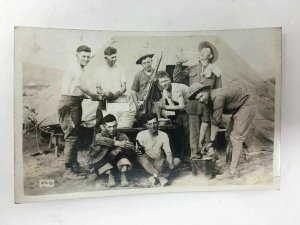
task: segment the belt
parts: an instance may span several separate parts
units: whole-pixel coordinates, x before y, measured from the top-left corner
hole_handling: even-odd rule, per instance
[[[177,114],[187,114],[186,110],[179,110],[181,111],[177,111]]]
[[[77,96],[65,95],[61,95],[61,100],[83,100],[83,96]]]

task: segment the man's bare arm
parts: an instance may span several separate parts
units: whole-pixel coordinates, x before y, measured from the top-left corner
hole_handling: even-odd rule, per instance
[[[136,106],[137,110],[138,110],[139,105],[138,101],[137,92],[133,90],[131,92],[132,98]]]

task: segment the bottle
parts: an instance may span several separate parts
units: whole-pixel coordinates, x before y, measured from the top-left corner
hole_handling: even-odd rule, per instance
[[[141,145],[139,141],[137,139],[136,142],[138,147],[138,151],[139,151],[143,154],[145,154],[145,147]]]

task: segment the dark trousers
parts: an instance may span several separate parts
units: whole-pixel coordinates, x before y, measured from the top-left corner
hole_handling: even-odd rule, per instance
[[[106,108],[106,106],[105,101],[99,101],[98,106],[96,112],[96,123],[94,129],[94,133],[93,142],[94,142],[96,135],[96,134],[101,132],[101,128],[100,126],[103,122],[103,115],[102,110],[105,110]]]
[[[60,125],[64,134],[65,143],[64,152],[64,159],[66,164],[70,164],[72,166],[77,163],[77,149],[79,130],[81,125],[82,109],[81,103],[83,98],[80,96],[71,96],[63,95],[60,100],[58,108],[59,118]]]
[[[189,115],[188,115],[184,112],[180,112],[177,114],[176,123],[176,138],[175,143],[179,151],[177,152],[178,156],[176,156],[182,160],[184,157],[185,156],[186,156],[190,154],[189,148],[190,150],[189,139]]]

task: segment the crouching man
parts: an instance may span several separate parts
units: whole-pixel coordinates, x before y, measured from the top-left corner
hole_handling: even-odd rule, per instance
[[[250,93],[236,88],[228,88],[210,89],[210,86],[206,86],[198,83],[193,83],[190,88],[191,93],[188,100],[193,100],[195,99],[206,105],[206,109],[207,115],[210,115],[211,127],[211,131],[210,142],[215,142],[216,137],[218,130],[218,125],[220,122],[223,114],[232,114],[231,123],[233,124],[232,128],[227,130],[230,134],[230,140],[232,144],[232,157],[229,170],[225,170],[224,174],[216,176],[217,179],[222,179],[233,178],[236,174],[239,160],[243,147],[243,143],[249,130],[250,125],[256,113],[256,109]],[[199,145],[203,142],[205,133],[208,125],[205,121],[201,124]]]
[[[158,120],[156,114],[150,114],[147,119],[146,125],[148,129],[138,133],[136,139],[137,143],[136,147],[139,155],[138,161],[147,172],[151,174],[151,175],[148,179],[152,185],[155,185],[157,180],[159,181],[161,186],[165,186],[168,182],[168,179],[163,175],[162,171],[165,161],[167,161],[168,167],[172,170],[179,165],[180,161],[177,157],[173,159],[172,153],[170,147],[168,135],[164,132],[158,130]],[[164,155],[165,152],[166,158]]]
[[[91,167],[91,171],[96,173],[99,176],[105,173],[108,177],[108,181],[107,186],[110,187],[116,186],[115,176],[112,170],[115,168],[121,173],[120,180],[121,178],[121,186],[123,187],[130,186],[126,176],[126,172],[131,169],[132,165],[130,159],[136,155],[134,144],[130,142],[128,137],[123,133],[119,133],[117,129],[117,123],[116,118],[113,114],[108,114],[103,118],[103,122],[101,132],[96,134],[95,139],[93,143],[90,147],[89,155],[90,157],[89,162]]]

